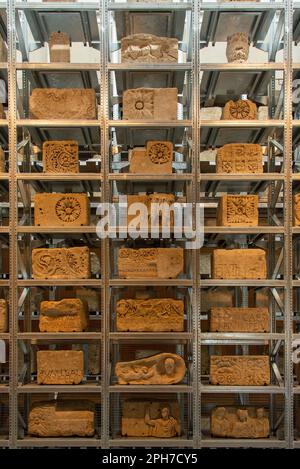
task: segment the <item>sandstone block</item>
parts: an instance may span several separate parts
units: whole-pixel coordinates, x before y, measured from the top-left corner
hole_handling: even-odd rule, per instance
[[[223,119],[228,120],[253,120],[257,119],[257,108],[256,104],[249,100],[239,99],[235,101],[231,100],[226,103],[223,112]]]
[[[39,326],[40,332],[80,332],[86,330],[88,325],[88,314],[87,305],[79,299],[73,299],[69,298],[58,301],[42,301],[40,307]]]
[[[241,32],[237,32],[227,37],[227,41],[226,56],[229,63],[243,63],[247,62],[249,54],[249,39],[247,34]]]
[[[42,278],[46,279],[48,278],[61,279],[84,278],[90,278],[90,264],[89,247],[76,247],[74,248],[40,248],[32,250],[32,272],[33,278]]]
[[[115,365],[115,373],[118,379],[118,383],[122,385],[129,384],[175,384],[180,382],[184,378],[186,371],[186,367],[184,361],[181,356],[170,353],[163,353],[155,355],[149,357],[127,362],[120,362]]]
[[[270,427],[268,415],[264,408],[242,407],[243,408],[227,407],[217,407],[212,411],[211,418],[211,432],[212,436],[227,438],[268,438],[270,431]]]
[[[37,383],[40,384],[80,384],[84,376],[84,355],[82,351],[64,350],[53,351],[47,350],[41,350],[37,352]]]
[[[222,195],[219,200],[217,215],[217,224],[221,226],[258,226],[259,217],[258,212],[258,195]]]
[[[85,193],[80,194],[70,193],[63,194],[57,193],[37,193],[34,197],[34,222],[35,226],[84,226],[89,225],[89,199]]]
[[[136,89],[129,89],[123,92],[123,119],[128,120],[128,119],[137,120],[143,119],[146,120],[156,120],[160,121],[169,120],[177,120],[177,99],[178,92],[177,88],[138,88]]]
[[[148,215],[144,222],[150,228],[154,227],[162,229],[163,226],[174,226],[174,213],[172,209],[172,206],[176,200],[174,195],[172,194],[155,193],[148,195],[127,195],[128,212],[127,219],[128,226],[137,216],[140,221],[141,212],[137,204],[143,204],[147,210]]]
[[[63,62],[70,63],[70,39],[67,33],[57,31],[59,32],[52,32],[49,38],[49,42],[50,62]]]
[[[138,34],[134,34],[121,39],[121,61],[128,63],[151,63],[178,62],[178,41],[176,38],[160,37],[150,34],[145,34],[142,33]]]
[[[214,249],[212,256],[212,277],[216,279],[267,279],[266,252],[262,249]]]
[[[215,107],[204,107],[200,109],[200,119],[203,120],[221,120],[222,116],[222,108],[220,107]]]
[[[94,89],[82,89],[68,88],[64,89],[56,88],[34,88],[29,99],[30,118],[35,119],[96,119],[96,95]]]
[[[293,198],[293,225],[296,226],[300,226],[300,194],[296,194]]]
[[[5,155],[4,151],[0,146],[0,173],[5,172]]]
[[[270,370],[269,357],[264,355],[238,356],[228,356],[225,355],[221,356],[210,356],[210,381],[212,385],[260,386],[266,385],[270,385]]]
[[[169,298],[164,299],[122,299],[117,302],[117,318],[116,323],[118,331],[159,332],[168,331],[184,331],[184,302],[181,300],[176,300]]]
[[[0,333],[6,333],[8,330],[8,308],[7,301],[4,299],[0,299]]]
[[[263,158],[262,147],[257,144],[227,144],[217,150],[216,169],[216,173],[263,173]]]
[[[172,174],[173,148],[173,143],[166,141],[148,141],[146,147],[137,147],[129,151],[130,169],[130,173],[151,174]]]
[[[43,143],[43,172],[52,173],[79,173],[78,143],[76,141],[68,140],[70,141],[47,141]]]
[[[269,313],[268,308],[248,308],[226,307],[217,307],[211,309],[210,320],[210,332],[269,332]]]
[[[176,278],[182,273],[184,265],[183,250],[182,248],[144,248],[138,249],[122,248],[119,250],[118,263],[119,277],[124,278]]]

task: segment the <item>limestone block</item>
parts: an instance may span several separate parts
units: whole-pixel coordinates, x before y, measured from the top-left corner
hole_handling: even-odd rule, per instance
[[[266,252],[262,249],[214,249],[212,256],[212,277],[215,279],[267,279]]]
[[[222,116],[222,108],[220,107],[215,107],[202,107],[200,110],[200,119],[203,120],[221,120]]]
[[[39,325],[40,332],[81,332],[87,329],[89,317],[88,314],[87,305],[79,299],[68,298],[58,301],[43,301],[40,306]]]
[[[89,247],[75,247],[73,248],[40,248],[32,250],[32,272],[33,278],[41,278],[48,279],[46,278],[61,279],[84,278],[90,278],[90,266]]]
[[[79,384],[82,380],[84,376],[84,355],[82,351],[64,350],[57,350],[53,351],[47,350],[39,350],[37,353],[37,384]]]
[[[216,159],[217,151],[217,149],[210,148],[210,149],[200,152],[200,162],[210,162],[215,163]]]
[[[270,385],[270,371],[269,356],[259,355],[228,356],[224,355],[222,356],[210,356],[210,381],[212,385],[260,386],[266,385]]]
[[[247,62],[249,54],[249,39],[247,34],[241,32],[237,32],[227,37],[227,41],[226,56],[229,63],[243,63]]]
[[[160,37],[150,34],[145,34],[141,33],[128,36],[121,39],[121,61],[127,63],[134,63],[138,62],[143,63],[155,63],[178,62],[178,41],[176,38]]]
[[[0,146],[0,173],[5,172],[5,155],[4,151]]]
[[[136,89],[129,89],[123,92],[123,119],[128,120],[128,119],[137,120],[143,119],[146,120],[156,120],[160,121],[169,120],[177,120],[177,99],[178,92],[177,88],[138,88]]]
[[[66,33],[58,31],[59,32],[52,32],[49,38],[49,42],[50,62],[63,62],[70,63],[70,37]]]
[[[116,310],[117,314],[116,326],[118,331],[156,332],[171,331],[184,331],[184,302],[181,300],[176,300],[169,298],[165,298],[163,299],[123,299],[118,301]]]
[[[42,437],[70,437],[74,436],[83,437],[89,437],[94,435],[95,408],[93,403],[86,400],[67,400],[65,401],[55,401],[37,402],[33,404],[29,413],[28,422],[28,433],[33,436]]]
[[[217,307],[211,309],[210,318],[210,332],[253,332],[257,333],[262,332],[269,332],[269,313],[268,308],[244,308],[230,307]]]
[[[143,222],[148,224],[149,229],[154,227],[162,229],[162,226],[174,226],[174,213],[171,206],[175,203],[175,196],[172,194],[155,193],[148,195],[128,195],[127,198],[128,209],[127,222],[128,224],[137,217],[140,221],[141,214],[138,205],[133,204],[143,204],[147,210],[148,218]]]
[[[293,198],[293,225],[296,226],[300,226],[300,194],[296,194]]]
[[[96,119],[96,95],[94,89],[56,88],[34,88],[29,99],[30,118],[35,119]]]
[[[256,104],[249,100],[239,99],[235,101],[231,100],[226,103],[223,110],[223,119],[228,120],[253,120],[257,119],[257,108]]]
[[[73,193],[37,193],[34,197],[34,222],[35,226],[85,226],[89,225],[89,200],[86,193],[77,194]]]
[[[269,118],[269,111],[268,106],[260,106],[258,109],[258,120],[268,120]]]
[[[221,226],[258,226],[259,217],[258,212],[258,195],[222,195],[219,200],[217,215],[217,224]]]
[[[227,144],[217,150],[216,169],[216,173],[263,173],[263,158],[262,147],[257,144]]]
[[[7,301],[4,299],[0,299],[0,333],[6,333],[8,330],[8,308]]]
[[[180,423],[180,415],[178,401],[170,399],[158,400],[154,400],[136,399],[132,399],[124,400],[122,407],[122,415],[121,432],[122,436],[133,437],[145,437],[170,438],[180,436],[181,432]]]
[[[64,141],[47,141],[43,143],[43,172],[52,173],[79,173],[78,142],[70,140],[66,140]]]
[[[182,273],[184,265],[183,248],[144,248],[138,249],[122,248],[119,250],[118,261],[119,278],[176,278]]]
[[[146,148],[142,147],[137,147],[129,151],[130,173],[151,174],[172,174],[173,148],[173,143],[166,141],[147,141]]]
[[[243,408],[227,407],[217,407],[212,411],[211,418],[211,434],[216,437],[231,438],[266,438],[269,436],[270,428],[269,419],[267,413],[264,408],[242,407]]]
[[[181,356],[170,353],[162,353],[159,354],[133,361],[125,362],[118,362],[115,367],[115,373],[118,379],[118,383],[122,385],[129,384],[137,384],[144,385],[157,384],[175,384],[180,382],[184,378],[186,371],[186,367],[184,361]]]

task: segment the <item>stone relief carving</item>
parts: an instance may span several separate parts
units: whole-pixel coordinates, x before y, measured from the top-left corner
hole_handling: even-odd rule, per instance
[[[218,225],[223,226],[258,226],[258,222],[259,218],[258,213],[258,195],[222,195],[219,200],[217,215],[217,221]]]
[[[81,194],[69,193],[64,194],[54,193],[37,193],[34,197],[34,220],[35,226],[85,226],[89,225],[89,201],[86,193]]]
[[[129,154],[130,166],[130,173],[151,174],[172,174],[173,148],[173,143],[166,141],[148,141],[145,148],[143,147],[138,147],[131,150]]]
[[[37,383],[40,384],[80,384],[84,376],[84,355],[82,351],[64,350],[57,350],[53,351],[47,350],[39,350],[37,353]]]
[[[4,151],[0,145],[0,173],[2,173],[6,171],[5,168],[5,155]]]
[[[257,333],[262,332],[269,332],[269,310],[265,307],[244,308],[230,307],[212,307],[210,314],[210,332],[253,332]]]
[[[262,147],[257,144],[227,144],[217,150],[216,167],[216,173],[263,173],[263,156]]]
[[[178,62],[178,40],[174,38],[164,37],[160,37],[150,34],[140,33],[127,36],[121,39],[121,61],[126,63],[137,62],[145,63],[174,62]]]
[[[73,248],[38,248],[32,250],[32,272],[33,278],[42,278],[46,279],[48,278],[61,279],[84,278],[90,278],[90,264],[89,247],[75,247]]]
[[[49,38],[49,44],[50,62],[61,62],[70,63],[70,37],[66,33],[58,31],[59,32],[52,32]]]
[[[235,101],[231,100],[226,103],[223,112],[223,119],[228,120],[253,120],[257,119],[257,108],[256,104],[249,100],[239,99]]]
[[[6,300],[4,299],[0,299],[0,333],[4,333],[8,332],[8,305]]]
[[[212,277],[216,279],[267,279],[266,252],[262,249],[214,249],[212,256]]]
[[[247,62],[249,54],[249,39],[247,34],[241,32],[237,32],[227,37],[227,41],[226,56],[229,63],[242,63]]]
[[[89,318],[88,313],[87,304],[79,299],[73,298],[68,298],[58,301],[42,301],[40,305],[39,326],[39,330],[42,332],[81,332],[87,330]]]
[[[211,432],[212,436],[227,438],[268,438],[270,431],[269,419],[266,410],[262,408],[245,407],[241,408],[227,407],[217,407],[212,411],[211,418]]]
[[[293,222],[294,226],[300,226],[300,194],[296,194],[293,198],[294,198],[293,209]]]
[[[212,385],[260,386],[269,385],[270,383],[270,370],[269,357],[262,355],[254,355],[228,356],[225,355],[221,356],[210,356],[210,381]]]
[[[137,120],[175,120],[177,119],[177,100],[178,90],[175,88],[139,88],[135,89],[129,89],[123,92],[123,119],[128,120],[128,119]]]
[[[128,195],[127,198],[128,210],[127,221],[128,225],[138,216],[140,215],[140,212],[136,213],[134,205],[139,203],[144,205],[147,207],[148,217],[148,224],[153,228],[155,227],[161,229],[164,225],[169,224],[170,227],[174,225],[174,211],[172,210],[172,206],[177,198],[172,194],[155,193],[148,195]]]
[[[70,140],[68,141],[47,141],[43,143],[43,171],[49,173],[79,173],[78,142]]]

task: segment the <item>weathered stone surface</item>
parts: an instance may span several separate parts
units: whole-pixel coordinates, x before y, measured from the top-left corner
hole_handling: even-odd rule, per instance
[[[84,278],[90,278],[90,264],[89,247],[75,247],[73,248],[40,248],[32,250],[32,272],[33,278],[45,278],[43,279],[52,278],[61,279]]]
[[[1,35],[0,42],[0,62],[7,62],[7,46]]]
[[[137,120],[143,119],[146,120],[156,120],[160,121],[169,120],[177,120],[177,99],[178,92],[177,88],[138,88],[136,89],[129,89],[123,92],[123,119],[128,120],[128,119]]]
[[[214,249],[212,257],[212,277],[216,279],[267,279],[266,255],[265,251],[261,249]]]
[[[130,171],[131,173],[150,174],[172,174],[173,148],[173,143],[166,141],[148,141],[145,147],[137,147],[129,151]]]
[[[93,312],[101,310],[100,309],[100,294],[98,290],[94,290],[87,288],[79,288],[77,289],[76,290],[76,297],[87,303],[89,312],[90,311],[94,311]]]
[[[37,402],[33,404],[29,413],[28,422],[28,433],[33,436],[42,437],[70,437],[74,436],[83,437],[89,437],[94,435],[95,408],[93,403],[85,400],[67,400],[65,401],[55,401]]]
[[[128,36],[121,39],[121,62],[132,63],[138,62],[145,63],[155,63],[178,62],[178,38],[160,37],[150,34],[145,34],[141,33]]]
[[[228,120],[253,120],[257,119],[257,108],[256,104],[249,100],[239,99],[235,101],[231,100],[226,103],[223,110],[223,119]]]
[[[90,342],[88,346],[87,355],[88,374],[93,375],[97,375],[100,373],[101,353],[101,347],[99,343]],[[80,344],[73,344],[72,346],[72,350],[80,350],[84,351],[85,350],[85,346]]]
[[[84,355],[82,351],[64,350],[53,351],[47,350],[39,350],[37,353],[37,384],[79,384],[82,380],[84,376]]]
[[[186,367],[183,359],[178,355],[170,353],[163,353],[133,361],[127,362],[120,362],[115,365],[115,373],[118,379],[118,383],[122,385],[129,384],[174,384],[179,383],[183,379],[186,372]]]
[[[249,386],[261,386],[270,384],[270,370],[269,357],[264,355],[238,356],[228,356],[225,355],[221,356],[211,356],[210,361],[210,382],[214,385],[226,385]]]
[[[227,144],[217,150],[216,167],[216,173],[263,173],[263,158],[262,147],[257,144]]]
[[[7,301],[4,299],[0,299],[0,333],[6,333],[8,330],[8,308]]]
[[[43,172],[52,173],[79,173],[78,143],[76,141],[68,140],[64,141],[47,141],[43,143]]]
[[[2,103],[0,103],[0,118],[2,119],[6,119],[6,115],[4,111],[4,108]]]
[[[202,107],[200,110],[200,119],[203,120],[221,120],[222,116],[222,108],[220,107],[215,107]]]
[[[144,248],[138,249],[123,248],[119,249],[118,262],[119,277],[123,278],[175,278],[182,273],[184,261],[183,252],[183,248]]]
[[[68,34],[59,31],[57,32],[52,32],[49,38],[49,44],[50,62],[70,62],[70,39]]]
[[[86,193],[77,194],[73,193],[37,193],[34,197],[34,222],[35,226],[84,226],[89,225],[89,200]]]
[[[128,226],[137,216],[140,221],[141,212],[139,208],[136,204],[143,204],[147,210],[148,218],[143,221],[147,224],[149,228],[162,228],[162,226],[168,226],[172,227],[174,224],[174,213],[171,208],[175,201],[175,196],[172,194],[155,193],[148,195],[127,195],[128,212],[127,219]]]
[[[300,226],[300,194],[296,194],[293,198],[294,198],[293,203],[293,222],[294,226]]]
[[[218,225],[223,226],[258,226],[258,222],[259,218],[258,213],[258,195],[222,195],[219,200],[217,215],[217,221]]]
[[[64,89],[56,88],[34,88],[29,99],[30,118],[34,119],[96,119],[96,95],[94,89],[78,89],[68,88]]]
[[[268,308],[248,308],[226,307],[211,308],[210,319],[210,332],[269,332],[269,313]]]
[[[257,114],[257,119],[260,120],[268,120],[269,118],[269,111],[268,106],[259,106]]]
[[[118,301],[116,310],[117,314],[116,326],[118,331],[160,332],[167,331],[184,331],[184,302],[181,300],[176,300],[169,298],[164,299],[123,299]]]
[[[0,149],[0,173],[3,172],[5,172],[5,156],[4,151],[1,146]]]
[[[227,41],[226,56],[229,63],[242,63],[247,62],[249,54],[249,39],[247,34],[241,32],[237,32],[227,37]]]
[[[58,301],[43,301],[40,306],[39,325],[40,332],[80,332],[86,330],[88,325],[88,314],[87,305],[79,299],[68,298]]]
[[[243,438],[268,438],[270,430],[269,418],[264,408],[242,407],[244,408],[224,407],[218,407],[213,410],[211,416],[211,434],[216,437]]]
[[[180,436],[181,432],[180,423],[180,417],[178,401],[172,400],[156,400],[128,399],[123,402],[122,411],[122,426],[121,430],[122,436],[133,437],[146,437],[169,438]]]

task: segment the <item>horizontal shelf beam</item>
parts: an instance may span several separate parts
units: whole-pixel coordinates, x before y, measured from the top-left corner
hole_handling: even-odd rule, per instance
[[[275,120],[277,119],[272,120],[268,119],[269,120],[200,120],[200,127],[207,128],[254,128],[283,127],[286,121],[282,120]],[[300,126],[300,120],[299,123]]]
[[[156,438],[131,438],[122,437],[118,438],[109,440],[109,447],[130,447],[132,448],[137,447],[141,447],[146,448],[151,447],[162,448],[160,447],[175,448],[183,448],[188,447],[193,448],[193,440],[190,440],[182,438],[173,438],[169,439],[165,438],[164,439]]]
[[[171,385],[116,385],[118,384],[109,386],[109,392],[112,393],[151,393],[149,394],[156,393],[193,393],[193,386],[183,385],[175,385],[177,384]]]
[[[108,124],[111,127],[126,127],[149,128],[165,128],[192,127],[192,120],[177,120],[165,121],[143,120],[109,120]]]
[[[233,286],[266,287],[282,287],[286,286],[286,281],[282,280],[258,280],[232,279],[228,280],[224,279],[201,279],[200,281],[201,287],[220,286]],[[299,283],[300,286],[300,280]]]
[[[17,389],[19,394],[26,393],[36,393],[34,394],[43,393],[73,393],[101,393],[101,385],[87,383],[89,384],[69,385],[47,385],[29,384],[19,385]]]
[[[162,340],[169,341],[192,340],[194,337],[194,332],[110,332],[108,337],[112,340],[116,341],[120,340],[121,341],[127,341],[150,340],[161,341]]]
[[[200,447],[207,448],[220,448],[224,447],[233,448],[287,448],[287,444],[284,440],[270,439],[269,438],[263,439],[231,439],[227,438],[227,439],[220,438],[216,439],[213,438],[209,439],[201,439]]]
[[[53,173],[49,174],[45,173],[18,173],[16,177],[19,180],[38,180],[38,181],[42,180],[47,181],[72,181],[91,180],[102,181],[103,177],[101,173],[88,173],[66,174],[57,174]]]
[[[269,226],[245,227],[239,226],[241,227],[236,227],[214,226],[204,226],[204,233],[208,233],[212,234],[216,233],[225,234],[238,234],[242,233],[249,234],[264,234],[262,233],[270,234],[275,233],[273,234],[279,233],[284,234],[286,229],[282,226]]]
[[[54,128],[61,127],[101,127],[101,123],[100,120],[76,119],[78,120],[70,119],[47,119],[49,120],[41,119],[17,119],[15,124],[19,127],[35,127],[40,128],[47,127],[51,128],[56,127]],[[0,123],[1,126],[1,120]]]
[[[52,332],[54,333],[46,332],[24,332],[22,333],[18,333],[17,338],[20,340],[35,340],[46,341],[51,340],[49,341],[56,340],[74,340],[72,341],[81,340],[102,340],[102,332],[74,332],[70,333],[62,332]]]
[[[175,173],[163,175],[157,174],[142,174],[120,173],[111,173],[107,176],[109,180],[124,181],[128,180],[129,181],[150,181],[154,182],[159,181],[185,181],[185,180],[189,181],[193,179],[193,175],[190,173]]]
[[[199,173],[199,181],[224,181],[228,181],[226,180],[233,181],[262,181],[285,180],[285,174],[281,173],[274,173],[252,174],[233,174],[211,173]],[[299,181],[300,179],[300,172],[299,174]]]
[[[223,393],[221,394],[231,393],[235,393],[264,394],[281,394],[285,393],[285,387],[273,386],[236,386],[214,385],[208,385],[200,384],[200,392],[206,394],[215,394]]]
[[[82,286],[101,287],[103,282],[99,279],[26,279],[24,280],[17,280],[17,286],[20,287],[45,286]]]
[[[114,286],[135,286],[133,285],[140,286],[138,285],[145,286],[175,286],[190,287],[193,285],[193,281],[190,279],[156,279],[146,278],[144,279],[138,278],[136,279],[113,279],[109,280],[109,285],[113,287]]]
[[[17,439],[17,447],[23,448],[26,447],[71,447],[102,447],[102,440],[94,438],[95,437],[87,438],[74,437],[70,438],[65,437],[59,438],[40,438],[26,437],[23,439]]]
[[[203,71],[235,71],[239,72],[256,71],[263,71],[284,70],[285,68],[284,63],[268,62],[270,63],[204,63],[200,64],[200,69]]]

